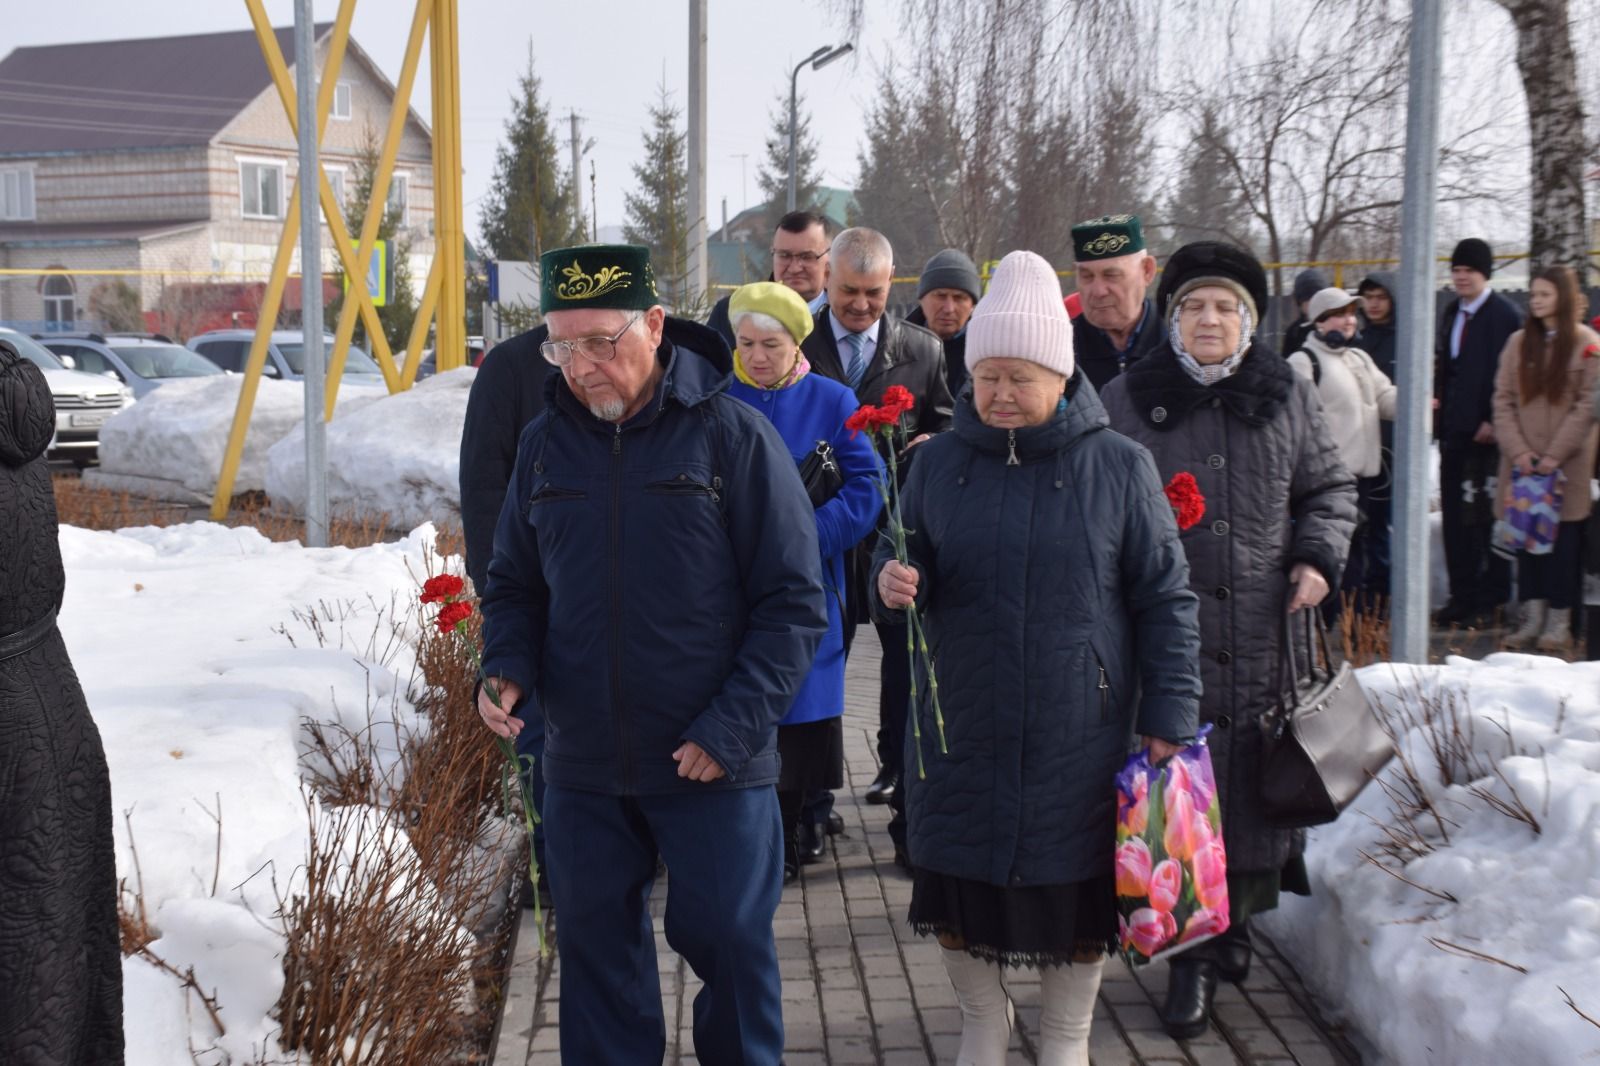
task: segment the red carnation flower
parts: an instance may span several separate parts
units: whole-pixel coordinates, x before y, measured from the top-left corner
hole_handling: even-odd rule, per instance
[[[471,605],[460,601],[446,603],[439,613],[436,623],[440,631],[448,633],[471,616],[473,612]]]
[[[430,578],[424,583],[421,598],[423,604],[448,601],[462,593],[464,589],[464,582],[459,576],[448,574],[441,574]]]
[[[879,420],[880,413],[879,409],[871,405],[863,405],[847,418],[844,424],[854,434],[862,431],[871,432],[878,426],[882,424]]]
[[[893,413],[894,419],[898,419],[899,415],[911,411],[915,405],[915,398],[905,386],[893,385],[886,389],[883,396],[880,410]]]
[[[1190,528],[1200,522],[1205,512],[1205,500],[1193,475],[1185,471],[1174,475],[1163,489],[1174,510],[1178,526],[1182,531]]]

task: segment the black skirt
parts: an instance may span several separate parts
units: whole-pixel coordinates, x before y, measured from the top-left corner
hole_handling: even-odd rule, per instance
[[[780,725],[777,730],[777,747],[781,762],[778,790],[807,793],[841,788],[843,784],[843,742],[842,715],[817,721],[792,725]]]
[[[909,923],[918,934],[950,934],[961,937],[969,954],[1008,966],[1031,967],[1066,964],[1085,955],[1115,952],[1117,945],[1117,918],[1114,875],[1109,874],[1070,884],[1015,887],[993,885],[914,868]]]

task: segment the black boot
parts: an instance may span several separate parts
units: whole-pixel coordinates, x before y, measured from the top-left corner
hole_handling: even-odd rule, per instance
[[[900,772],[884,767],[866,791],[865,796],[867,802],[871,804],[886,804],[899,786],[901,777]]]
[[[1195,1039],[1207,1031],[1217,984],[1217,966],[1209,957],[1196,957],[1192,953],[1174,958],[1169,964],[1169,977],[1167,995],[1160,1012],[1160,1018],[1168,1034],[1175,1040]]]
[[[1249,934],[1248,923],[1240,923],[1218,937],[1208,945],[1216,962],[1218,976],[1222,979],[1241,985],[1248,977],[1253,954]]]

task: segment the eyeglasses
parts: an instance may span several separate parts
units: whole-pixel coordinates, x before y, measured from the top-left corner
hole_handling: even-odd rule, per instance
[[[829,252],[796,252],[774,249],[772,253],[774,260],[785,265],[796,260],[805,265],[809,265],[819,262],[827,256]]]
[[[574,340],[547,341],[541,344],[541,353],[548,362],[558,367],[569,366],[574,354],[582,355],[589,362],[609,362],[616,356],[616,342],[644,316],[642,311],[630,317],[626,324],[615,334],[609,337],[603,336],[582,337]]]

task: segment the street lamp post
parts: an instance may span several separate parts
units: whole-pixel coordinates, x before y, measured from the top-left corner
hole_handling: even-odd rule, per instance
[[[787,211],[792,212],[797,209],[797,82],[799,72],[809,65],[815,71],[854,50],[853,45],[846,43],[836,47],[823,46],[804,59],[794,68],[791,78],[791,91],[789,105],[789,145],[788,156]]]

